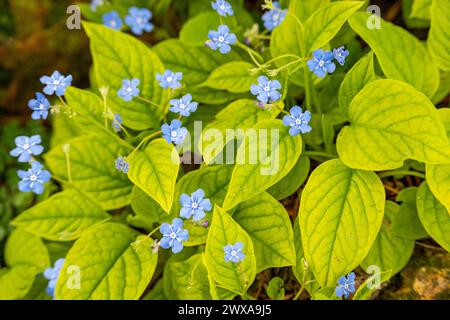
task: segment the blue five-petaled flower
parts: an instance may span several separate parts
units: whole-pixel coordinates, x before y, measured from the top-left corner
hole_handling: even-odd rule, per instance
[[[301,133],[308,133],[313,129],[309,126],[309,122],[311,119],[311,113],[308,111],[302,112],[302,108],[298,106],[295,106],[290,109],[290,115],[285,115],[283,118],[283,124],[290,127],[289,132],[290,136],[295,136]]]
[[[46,288],[46,291],[49,295],[54,296],[54,290],[61,270],[64,264],[65,260],[64,258],[59,258],[61,259],[56,260],[53,268],[51,267],[47,268],[44,272],[43,274],[46,279],[49,280],[48,284]]]
[[[213,50],[217,50],[218,48],[220,53],[225,54],[229,53],[231,50],[231,46],[237,42],[237,38],[235,34],[231,33],[227,25],[220,25],[217,31],[211,30],[209,31],[208,36],[209,40],[205,43]]]
[[[165,249],[172,248],[172,253],[176,253],[180,252],[183,248],[182,242],[188,241],[188,230],[182,229],[183,225],[183,220],[178,218],[172,219],[172,224],[164,223],[160,225],[160,230],[163,236],[160,242],[160,246]]]
[[[15,138],[16,148],[10,151],[10,155],[14,157],[18,157],[18,162],[29,162],[34,154],[36,156],[43,152],[44,148],[40,145],[41,141],[40,135],[34,135],[30,137],[24,136],[19,136]]]
[[[241,261],[245,258],[245,254],[242,251],[242,250],[244,246],[242,242],[237,242],[233,245],[229,244],[224,247],[225,258],[224,256],[224,258],[226,262],[230,261],[234,263],[237,263]]]
[[[212,2],[212,8],[220,15],[225,17],[228,15],[232,16],[234,13],[232,7],[230,3],[224,0],[217,0],[214,2]]]
[[[45,85],[46,85],[43,90],[44,93],[48,95],[52,95],[56,93],[57,96],[63,96],[65,92],[67,87],[71,85],[72,79],[72,75],[65,76],[63,75],[58,71],[54,71],[52,75],[50,76],[44,76],[40,78],[40,82]]]
[[[263,14],[262,18],[264,22],[264,26],[267,30],[272,31],[273,29],[281,24],[285,18],[287,13],[287,10],[281,10],[281,8],[279,2],[273,2],[274,9],[268,11]]]
[[[338,284],[335,289],[335,294],[339,297],[340,297],[344,296],[346,299],[349,298],[350,294],[355,292],[355,274],[352,272],[345,276],[341,276],[338,281]]]
[[[154,26],[150,21],[152,17],[151,11],[145,8],[130,7],[128,14],[125,18],[125,22],[130,28],[133,33],[137,35],[142,35],[144,31],[149,32],[153,30]]]
[[[198,104],[197,102],[192,102],[192,96],[189,94],[185,94],[182,98],[178,99],[174,99],[170,100],[170,104],[171,106],[169,109],[171,112],[178,113],[183,116],[187,117],[189,116],[191,112],[195,112],[197,108]]]
[[[260,76],[258,79],[258,84],[253,84],[251,87],[251,94],[256,95],[258,100],[263,103],[274,102],[280,99],[281,95],[278,91],[281,87],[281,83],[277,80],[270,80],[265,76]]]
[[[122,20],[119,15],[118,12],[114,10],[104,14],[102,17],[103,25],[113,29],[115,30],[119,30],[122,28],[123,24]]]
[[[46,119],[48,115],[48,112],[50,108],[50,104],[48,100],[43,94],[38,92],[37,94],[36,92],[36,99],[32,99],[28,101],[28,106],[32,111],[33,109],[32,115],[32,119],[35,120],[42,119]]]
[[[42,194],[44,190],[44,183],[49,181],[51,177],[50,171],[43,170],[43,165],[35,160],[31,165],[31,167],[28,171],[18,170],[18,175],[21,180],[18,184],[19,190],[22,192],[29,192],[31,191],[37,194]]]
[[[313,58],[306,62],[310,70],[310,71],[314,72],[315,75],[320,78],[324,78],[327,73],[332,73],[335,71],[336,67],[335,63],[333,62],[334,56],[331,51],[325,51],[322,49],[318,49],[313,52]]]
[[[333,49],[333,53],[334,57],[342,67],[345,63],[345,60],[348,55],[349,55],[349,51],[344,48],[346,47],[342,46],[336,49]]]
[[[128,173],[129,169],[129,164],[124,157],[120,156],[115,160],[115,166],[117,170],[122,172],[126,174]]]
[[[140,84],[140,80],[136,78],[134,78],[130,80],[125,78],[122,82],[122,87],[118,92],[118,96],[127,102],[131,101],[134,97],[138,96],[140,92],[138,85]]]
[[[169,143],[181,144],[184,140],[188,132],[186,128],[185,127],[181,127],[181,121],[180,121],[176,119],[172,120],[170,125],[166,123],[162,125],[161,130],[163,134],[163,138]]]
[[[210,199],[205,199],[205,194],[203,189],[199,188],[189,196],[189,195],[183,193],[180,197],[180,203],[182,207],[180,211],[180,216],[186,219],[188,219],[192,217],[194,221],[198,221],[205,217],[206,214],[205,211],[207,212],[211,210],[212,206]]]
[[[172,70],[164,70],[166,71],[162,74],[157,73],[156,78],[158,80],[161,87],[165,89],[171,88],[172,89],[176,89],[180,87],[181,87],[181,83],[178,81],[181,81],[183,76],[184,75],[180,72],[172,72]]]

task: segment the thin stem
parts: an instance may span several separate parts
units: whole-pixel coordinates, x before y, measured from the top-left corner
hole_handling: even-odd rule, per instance
[[[67,172],[68,180],[69,183],[72,183],[71,165],[70,158],[70,144],[66,144],[62,146],[65,157],[66,163]]]
[[[64,179],[54,175],[53,173],[51,177],[54,180],[58,181],[59,183],[66,184],[70,184],[70,182],[66,180],[64,180]]]
[[[238,42],[237,40],[236,45],[247,52],[252,60],[257,66],[257,67],[261,68],[261,63],[264,60],[261,55],[257,52],[239,41]],[[261,62],[259,62],[255,59],[254,55],[258,58]]]
[[[392,171],[387,171],[379,173],[379,177],[382,178],[384,178],[392,176],[404,175],[415,176],[420,178],[425,179],[425,174],[419,172],[404,170],[390,170]]]
[[[108,128],[108,113],[107,102],[106,98],[107,99],[106,95],[103,95],[104,112],[103,117],[104,115],[104,125],[107,130]]]
[[[304,67],[304,71],[303,69],[304,74],[305,90],[305,94],[306,106],[307,110],[312,111],[311,106],[311,87],[309,74],[308,74],[306,61],[305,60]]]
[[[144,138],[138,145],[127,157],[128,159],[131,158],[132,155],[147,141],[160,134],[162,134],[161,133],[160,129],[159,131],[153,133]]]
[[[283,55],[282,55],[267,61],[265,64],[270,64],[278,60],[285,58],[294,58],[299,60],[303,60],[303,58],[299,56],[292,54],[285,54]]]
[[[439,251],[445,251],[445,249],[443,249],[443,248],[430,245],[420,242],[416,241],[415,243],[420,246],[425,248]]]
[[[317,151],[306,151],[302,152],[302,155],[314,157],[321,157],[333,159],[338,157],[337,156],[333,154],[325,152]]]
[[[138,99],[142,101],[152,105],[158,108],[161,108],[161,106],[153,102],[152,101],[140,96],[137,96]]]

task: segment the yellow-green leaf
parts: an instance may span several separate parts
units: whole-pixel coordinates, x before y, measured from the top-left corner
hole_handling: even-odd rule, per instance
[[[450,1],[445,1],[433,0],[431,7],[431,24],[427,42],[430,53],[433,58],[440,69],[447,71],[450,71]]]

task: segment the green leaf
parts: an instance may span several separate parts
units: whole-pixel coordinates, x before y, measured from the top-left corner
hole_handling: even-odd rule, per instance
[[[339,277],[353,270],[362,261],[369,251],[380,229],[383,217],[385,201],[385,193],[381,181],[375,173],[347,168],[338,158],[323,163],[316,168],[311,175],[302,193],[299,212],[301,234],[305,257],[321,286],[334,286]]]
[[[212,277],[217,285],[241,295],[245,295],[247,290],[254,280],[256,273],[256,261],[252,241],[249,235],[231,218],[229,214],[219,207],[215,206],[213,214],[213,220],[208,235],[205,251],[205,262]],[[233,245],[237,242],[241,242],[244,246],[242,252],[246,255],[242,262],[236,263],[225,261],[224,247],[229,244]]]
[[[122,80],[127,79],[138,78],[140,82],[140,96],[159,105],[163,104],[168,99],[168,91],[161,88],[156,79],[156,74],[164,72],[164,67],[157,55],[142,42],[129,35],[98,24],[83,22],[84,28],[91,42],[90,45],[94,63],[93,76],[98,87],[109,87],[108,106],[116,113],[120,114],[125,126],[138,130],[160,127],[159,119],[162,115],[162,109],[157,108],[138,99],[126,103],[117,95],[117,91],[122,87]]]
[[[430,53],[439,68],[446,71],[450,71],[450,2],[446,1],[438,1],[434,0],[431,6],[431,25],[427,42]]]
[[[283,300],[284,298],[285,291],[284,287],[284,283],[283,279],[277,276],[277,277],[272,278],[269,282],[266,291],[267,295],[273,300]]]
[[[407,84],[396,80],[377,80],[370,83],[361,90],[352,101],[348,111],[348,117],[351,125],[342,129],[337,139],[337,151],[343,162],[349,167],[366,170],[387,170],[401,167],[405,159],[412,159],[432,164],[445,163],[449,161],[450,147],[443,123],[436,109],[429,99],[423,94]]]
[[[430,189],[434,195],[447,209],[450,213],[450,164],[436,165],[432,165],[426,164],[426,177],[427,183]],[[447,136],[450,138],[450,108],[443,108],[438,110],[440,114],[447,132]]]
[[[446,250],[450,253],[450,213],[432,194],[426,182],[423,182],[419,188],[417,195],[417,206],[420,219],[424,227],[431,237]]]
[[[146,146],[144,150],[136,152],[127,159],[130,165],[128,176],[133,183],[140,188],[155,200],[166,212],[170,211],[172,205],[176,181],[178,174],[180,163],[179,157],[174,146],[167,143],[162,137],[154,140]]]
[[[297,162],[288,174],[278,182],[267,190],[268,193],[272,195],[275,199],[280,200],[284,199],[290,196],[295,193],[306,180],[309,173],[310,166],[310,162],[309,157],[301,155]]]
[[[50,261],[47,249],[40,238],[20,229],[16,229],[10,235],[6,243],[5,250],[5,258],[6,267],[0,269],[0,300],[13,300],[23,298],[31,288],[35,280],[37,274],[43,272],[46,268],[50,266]]]
[[[214,166],[206,166],[188,173],[181,178],[178,182],[175,189],[175,199],[172,212],[172,216],[178,216],[181,209],[181,205],[179,201],[181,194],[185,193],[189,195],[200,188],[204,190],[205,194],[205,198],[209,199],[213,205],[222,206],[226,193],[226,189],[230,180],[231,174],[234,166],[229,165],[216,165]],[[189,240],[183,244],[189,246],[194,246],[205,243],[208,235],[208,229],[198,223],[191,221],[183,226],[189,231]],[[212,212],[206,212],[205,221],[211,221],[212,216]]]
[[[31,233],[49,240],[60,241],[69,241],[77,238],[85,231],[94,225],[100,223],[109,219],[110,217],[99,205],[91,200],[80,192],[74,189],[69,189],[56,194],[25,211],[12,221],[12,224]]]
[[[68,253],[56,285],[55,296],[57,300],[126,300],[139,299],[152,278],[156,265],[158,255],[150,250],[152,239],[144,236],[139,236],[136,232],[124,225],[116,223],[104,223],[93,228],[78,239]]]
[[[50,140],[50,145],[53,149],[53,147],[63,143],[81,134],[82,130],[77,123],[70,118],[67,114],[60,112],[61,113],[56,113],[51,116],[52,128],[52,132]]]
[[[89,91],[80,89],[73,87],[68,87],[65,93],[66,100],[69,107],[74,114],[71,118],[78,124],[80,128],[86,131],[92,131],[101,132],[98,127],[98,125],[104,126],[104,111],[102,99],[97,95]],[[110,120],[108,120],[108,125],[110,124]]]
[[[142,228],[148,231],[151,231],[154,223],[160,222],[164,219],[170,216],[163,210],[159,204],[138,187],[134,185],[132,193],[131,206],[135,215],[131,215],[127,216],[127,222],[135,227]]]
[[[380,231],[372,247],[367,255],[361,265],[367,272],[370,270],[370,266],[374,265],[378,267],[383,271],[390,271],[391,276],[393,276],[404,268],[412,255],[415,244],[414,240],[402,238],[396,235],[392,232],[392,228],[396,222],[394,217],[400,214],[400,206],[391,201],[387,201],[385,209],[385,220],[381,227]]]
[[[315,278],[313,273],[309,265],[304,257],[304,252],[302,243],[301,238],[301,234],[299,220],[297,217],[294,223],[294,242],[296,253],[296,264],[292,268],[293,273],[295,277],[300,284],[305,286],[306,291],[311,295],[318,290],[320,286]]]
[[[272,119],[276,117],[279,112],[275,110],[265,111],[257,106],[254,100],[245,99],[241,99],[231,103],[217,114],[214,120],[208,123],[204,129],[200,141],[199,148],[204,158],[205,163],[210,164],[220,153],[228,142],[236,138],[234,135],[227,134],[227,130],[236,130],[236,135],[244,130],[250,129],[260,121],[267,119]]]
[[[192,87],[188,89],[184,90],[183,93],[189,93],[193,96],[193,100],[197,102],[202,104],[217,105],[226,104],[238,99],[249,98],[250,94],[235,93],[231,93],[227,91],[223,90],[217,90],[205,87]]]
[[[323,287],[318,290],[312,295],[311,300],[341,300],[335,293],[335,286],[331,287]]]
[[[251,70],[255,68],[253,64],[243,61],[237,61],[233,62],[230,62],[223,65],[214,70],[208,78],[205,85],[211,88],[221,90],[226,90],[233,93],[240,93],[249,92],[251,85],[257,82],[257,76],[252,74]]]
[[[324,47],[327,43],[333,39],[350,16],[361,7],[364,2],[360,1],[343,1],[341,2],[334,2],[330,3],[316,11],[309,17],[304,25],[304,30],[305,52],[308,54],[317,49]]]
[[[236,162],[228,189],[224,204],[224,208],[229,209],[244,201],[249,199],[267,189],[279,181],[288,174],[299,158],[302,150],[302,141],[300,136],[293,137],[289,135],[287,127],[283,125],[280,120],[264,120],[257,123],[253,128],[255,131],[255,137],[248,136],[238,149]],[[254,141],[256,137],[258,142]]]
[[[410,16],[412,18],[423,19],[430,20],[431,16],[431,7],[433,0],[414,0],[412,6]]]
[[[210,289],[207,272],[206,268],[203,263],[203,254],[199,253],[184,261],[169,263],[165,269],[164,278],[171,282],[171,286],[174,290],[171,296],[172,299],[181,300],[211,300]]]
[[[257,262],[257,272],[270,268],[295,265],[295,253],[293,231],[289,216],[285,208],[268,193],[264,192],[246,201],[239,204],[231,217],[248,233],[252,240]]]
[[[72,183],[75,187],[83,191],[86,195],[100,204],[105,210],[114,209],[126,206],[131,201],[131,192],[132,186],[127,177],[116,169],[114,164],[117,156],[126,154],[128,152],[113,141],[104,138],[100,139],[96,136],[80,136],[66,142],[70,146],[69,153]],[[68,180],[66,156],[63,150],[63,146],[59,145],[51,149],[44,157],[51,172],[55,175],[63,179]]]
[[[388,281],[391,277],[391,272],[389,269],[388,271],[384,271],[379,273],[380,274],[375,274],[371,276],[363,282],[355,293],[352,299],[353,300],[369,300],[371,296],[374,292],[380,288],[380,287],[376,285],[377,280],[378,281],[380,285],[381,284]]]
[[[367,24],[368,14],[364,13],[355,13],[349,20],[350,25],[363,39],[371,48],[374,52],[385,75],[389,78],[403,81],[410,84],[431,98],[439,87],[439,72],[437,68],[424,45],[414,36],[402,28],[387,22],[381,19],[381,29],[368,29]]]
[[[397,202],[401,202],[400,208],[396,214],[391,215],[390,219],[392,223],[390,227],[390,231],[393,235],[410,240],[416,240],[429,237],[426,231],[423,227],[418,216],[416,203],[417,193],[417,187],[409,187],[401,190],[396,199]]]
[[[163,63],[166,68],[171,69],[175,72],[183,72],[183,83],[185,83],[189,86],[192,86],[200,84],[207,80],[212,71],[224,63],[236,60],[242,60],[239,55],[233,49],[229,54],[223,55],[205,47],[191,47],[176,39],[170,39],[159,43],[154,47],[154,51],[158,54]]]
[[[347,115],[348,108],[349,108],[352,100],[367,84],[376,79],[375,71],[374,69],[373,52],[371,52],[365,56],[358,61],[350,70],[346,75],[340,87],[339,92],[339,106],[342,114]]]

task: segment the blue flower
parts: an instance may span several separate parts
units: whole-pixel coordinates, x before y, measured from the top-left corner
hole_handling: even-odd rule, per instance
[[[36,156],[42,153],[44,149],[40,144],[41,143],[41,139],[40,135],[35,135],[30,137],[24,136],[19,136],[15,138],[16,148],[10,151],[10,155],[14,157],[19,157],[18,160],[20,162],[30,162],[32,155]]]
[[[120,132],[122,130],[121,126],[123,123],[123,121],[120,115],[119,114],[115,114],[113,119],[111,123],[113,128],[116,132]]]
[[[57,96],[62,96],[65,92],[67,87],[71,85],[72,79],[72,75],[64,76],[59,73],[59,71],[54,71],[52,75],[50,77],[48,76],[44,76],[39,79],[41,83],[46,85],[43,90],[44,93],[48,95],[53,95],[55,92]]]
[[[205,195],[204,190],[199,188],[189,196],[189,195],[183,193],[180,197],[180,203],[182,207],[180,211],[180,216],[188,220],[192,215],[194,221],[198,221],[205,217],[205,211],[210,211],[212,207],[211,203],[209,199],[204,199]]]
[[[126,174],[128,173],[129,169],[129,164],[124,157],[120,156],[115,160],[115,166],[117,170],[122,172]]]
[[[229,2],[222,0],[217,0],[214,2],[212,2],[212,8],[217,11],[218,14],[225,17],[228,15],[232,16],[234,13],[231,5]]]
[[[140,85],[140,80],[136,78],[131,79],[133,80],[126,79],[122,81],[122,87],[118,92],[118,96],[127,102],[131,101],[132,99],[140,94],[140,90],[138,88],[139,83]]]
[[[95,12],[98,9],[96,8],[105,4],[105,0],[92,0],[90,6],[91,10]]]
[[[287,10],[281,10],[281,6],[280,6],[279,2],[273,2],[273,6],[277,9],[268,10],[270,11],[264,13],[262,17],[262,18],[264,22],[264,27],[270,31],[274,30],[273,29],[281,24],[285,18],[287,14]]]
[[[175,113],[180,113],[180,115],[188,117],[190,114],[190,112],[195,112],[197,108],[198,104],[197,102],[191,102],[193,97],[189,94],[184,95],[181,99],[174,99],[170,100],[170,104],[171,106],[169,110]]]
[[[210,30],[208,34],[209,40],[205,44],[213,50],[219,49],[220,53],[225,54],[230,53],[231,49],[230,45],[236,44],[237,39],[236,35],[230,32],[229,27],[225,25],[221,25],[218,27],[218,31]]]
[[[281,89],[281,83],[277,80],[270,80],[265,76],[260,76],[258,79],[258,85],[253,84],[251,87],[251,94],[256,95],[258,100],[263,103],[274,102],[281,98],[281,94],[277,90]]]
[[[125,18],[125,22],[130,28],[133,33],[137,35],[142,35],[143,31],[150,32],[152,31],[154,27],[150,20],[152,18],[152,14],[150,10],[143,8],[131,7],[128,14]]]
[[[295,106],[290,109],[290,115],[285,115],[283,118],[283,124],[286,126],[290,126],[289,133],[291,136],[295,136],[301,133],[309,133],[312,129],[308,124],[311,119],[311,113],[308,111],[302,112],[302,108],[298,106]]]
[[[43,274],[46,279],[49,280],[48,284],[46,288],[46,291],[49,295],[54,296],[54,291],[60,272],[63,267],[65,260],[64,258],[59,258],[61,259],[56,260],[53,268],[51,267],[47,268],[44,272]]]
[[[162,74],[157,73],[156,78],[158,80],[161,87],[165,89],[169,88],[174,89],[181,87],[181,83],[178,81],[181,81],[183,76],[184,75],[180,72],[172,72],[172,70],[167,70]]]
[[[37,194],[42,194],[44,190],[44,183],[50,180],[51,176],[50,172],[46,170],[42,170],[43,168],[42,164],[36,161],[31,163],[31,167],[28,171],[18,170],[18,176],[22,179],[18,184],[19,190],[22,192],[28,192],[32,191]]]
[[[225,259],[226,262],[232,261],[233,263],[237,263],[241,261],[245,258],[245,254],[242,251],[242,250],[244,246],[241,242],[237,242],[233,245],[229,244],[224,247]]]
[[[345,60],[348,55],[349,55],[349,51],[344,48],[346,47],[342,46],[336,49],[333,49],[333,53],[334,57],[338,62],[342,67],[345,63]]]
[[[123,24],[122,20],[119,15],[118,12],[114,10],[104,14],[102,17],[103,25],[111,28],[115,30],[119,30],[122,28]]]
[[[349,298],[350,294],[355,292],[355,274],[352,272],[345,276],[341,276],[338,281],[338,284],[335,289],[335,294],[339,297],[340,297],[344,296],[346,299]]]
[[[172,224],[165,223],[161,224],[160,230],[163,236],[160,242],[160,246],[165,249],[172,248],[172,253],[176,253],[180,252],[183,248],[182,242],[188,241],[188,230],[182,229],[183,225],[183,220],[179,219],[180,218],[176,218],[172,220]]]
[[[310,70],[315,73],[317,77],[323,78],[328,73],[333,73],[336,67],[333,61],[334,57],[333,53],[330,51],[324,51],[323,49],[319,49],[314,51],[313,55],[313,59],[309,60],[307,64]]]
[[[163,124],[161,128],[163,134],[163,138],[169,143],[181,144],[184,140],[188,132],[186,128],[185,127],[181,127],[181,121],[180,121],[176,119],[172,120],[170,125],[168,124]]]
[[[46,119],[48,115],[48,111],[50,108],[50,104],[46,97],[41,93],[36,93],[36,99],[32,99],[28,101],[28,106],[32,111],[33,109],[32,118],[33,120],[44,119]]]

